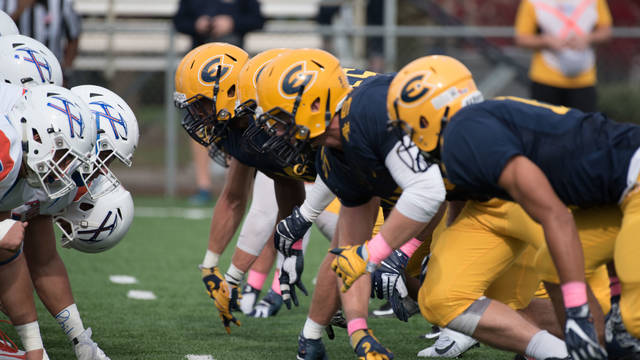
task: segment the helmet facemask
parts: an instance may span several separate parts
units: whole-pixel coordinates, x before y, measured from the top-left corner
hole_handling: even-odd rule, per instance
[[[77,152],[70,146],[61,134],[54,134],[52,141],[53,147],[50,153],[51,155],[40,161],[33,163],[29,162],[29,146],[28,133],[26,119],[21,120],[23,131],[23,138],[22,142],[23,152],[23,161],[26,165],[26,180],[29,185],[33,187],[42,188],[50,199],[58,198],[65,195],[74,189],[76,185],[72,178],[71,174],[79,167],[84,168],[88,165],[88,161],[84,155]],[[33,128],[32,133],[33,141],[37,142],[41,142],[40,136]],[[51,127],[47,131],[54,132]],[[33,149],[34,153],[39,150]]]
[[[131,166],[131,158],[126,158],[116,150],[116,148],[109,137],[103,137],[97,140],[95,153],[90,159],[90,166],[81,168],[79,172],[83,183],[92,199],[96,199],[106,195],[116,189],[120,185],[120,181],[111,170],[109,166],[116,158],[127,166]],[[92,184],[98,176],[103,176],[105,181],[101,182],[99,187]]]
[[[208,153],[209,157],[216,163],[221,166],[225,168],[229,168],[229,156],[225,151],[218,147],[217,143],[213,143],[209,146]]]
[[[295,172],[299,172],[303,173],[305,169],[310,161],[312,149],[309,129],[305,126],[297,124],[295,120],[297,111],[300,105],[302,95],[305,89],[303,84],[299,90],[294,102],[292,111],[290,112],[280,107],[276,107],[268,111],[261,114],[256,120],[256,126],[250,134],[248,130],[244,136],[249,137],[249,141],[260,153],[269,153],[274,160],[281,166],[292,166]],[[328,95],[327,100],[327,105],[326,122],[330,122],[331,116],[329,109],[330,98]],[[261,132],[263,137],[265,133],[268,140],[260,142],[258,136]]]
[[[188,99],[185,99],[183,94],[174,94],[174,100],[176,107],[187,110],[181,124],[185,130],[195,141],[204,146],[208,146],[217,141],[226,135],[226,130],[233,115],[228,110],[224,109],[218,111],[216,106],[220,87],[219,85],[222,67],[218,66],[214,83],[212,97],[209,98],[201,94],[195,95]],[[235,91],[235,87],[233,86],[228,91]]]

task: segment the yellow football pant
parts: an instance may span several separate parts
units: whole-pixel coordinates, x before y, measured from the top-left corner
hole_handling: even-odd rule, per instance
[[[454,222],[432,241],[431,256],[425,281],[419,292],[419,303],[422,314],[430,322],[443,327],[458,316],[489,289],[493,295],[518,307],[525,303],[527,304],[540,283],[537,279],[522,275],[522,269],[514,269],[514,274],[506,274],[507,277],[522,277],[521,285],[526,283],[529,290],[513,293],[515,285],[506,278],[490,289],[492,284],[506,273],[528,246],[538,249],[544,240],[541,227],[530,219],[520,206],[512,202],[493,199],[484,203],[468,202]],[[532,265],[532,249],[529,257],[523,261]]]
[[[419,292],[419,303],[423,315],[431,322],[444,326],[463,312],[472,303],[483,295],[504,303],[514,309],[522,309],[527,307],[533,296],[547,298],[546,292],[540,285],[541,278],[536,268],[538,248],[544,247],[545,238],[541,226],[533,221],[518,204],[494,199],[486,203],[468,202],[454,223],[433,240],[427,277]],[[594,269],[586,275],[588,280],[605,313],[610,309],[608,278],[605,267]],[[580,236],[586,238],[601,238],[602,232],[609,231],[608,219],[596,218],[584,218],[583,222],[593,225],[588,228],[581,229]]]

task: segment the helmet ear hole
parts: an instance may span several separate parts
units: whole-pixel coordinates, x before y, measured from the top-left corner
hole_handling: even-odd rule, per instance
[[[235,95],[236,90],[235,85],[235,84],[231,86],[227,92],[228,97],[234,97]]]
[[[85,202],[84,202],[79,205],[79,208],[85,212],[91,210],[94,206],[93,204]]]
[[[36,129],[34,128],[32,128],[32,132],[33,140],[41,144],[42,144],[42,141],[40,135]]]
[[[423,116],[421,116],[419,122],[421,130],[422,129],[426,129],[429,125],[429,123],[427,119]]]
[[[320,109],[320,97],[318,97],[312,102],[311,107],[311,112],[314,113],[318,112]]]

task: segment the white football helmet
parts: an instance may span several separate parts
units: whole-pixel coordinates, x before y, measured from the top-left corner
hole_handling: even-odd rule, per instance
[[[70,90],[77,95],[88,104],[96,118],[97,134],[96,146],[91,159],[93,168],[87,177],[83,177],[86,186],[98,175],[104,175],[112,186],[101,186],[102,193],[95,193],[95,187],[87,186],[90,195],[94,198],[100,197],[113,190],[120,184],[118,180],[108,167],[113,160],[117,159],[127,166],[131,166],[133,155],[138,144],[139,136],[139,130],[136,116],[125,101],[115,93],[103,87],[92,85],[83,85],[74,87]]]
[[[72,178],[72,174],[79,166],[81,171],[87,172],[90,166],[89,157],[96,140],[95,119],[88,107],[80,98],[69,90],[55,85],[43,85],[30,88],[16,103],[13,108],[7,115],[10,121],[22,134],[23,162],[26,166],[26,179],[30,186],[43,189],[49,198],[53,199],[64,195],[75,188],[76,184]]]
[[[22,35],[9,35],[0,37],[0,80],[10,84],[26,86],[32,85],[51,84],[62,86],[63,80],[62,70],[58,61],[54,54],[44,45],[35,39]]]
[[[70,204],[61,214],[54,216],[53,220],[62,232],[61,245],[66,248],[71,248],[88,253],[98,253],[111,248],[121,241],[126,234],[133,220],[134,212],[134,204],[130,193],[120,185],[117,189],[97,199],[93,199],[88,196],[84,196]]]
[[[15,35],[19,34],[19,30],[16,25],[12,18],[6,13],[4,11],[0,11],[0,36]]]

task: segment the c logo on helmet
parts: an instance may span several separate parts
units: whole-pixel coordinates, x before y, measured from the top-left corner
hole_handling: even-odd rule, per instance
[[[416,106],[423,102],[426,98],[425,94],[426,95],[433,86],[434,85],[427,84],[426,80],[432,73],[428,71],[415,75],[408,80],[403,87],[400,94],[400,100],[407,106],[411,107]]]
[[[304,86],[304,93],[313,85],[317,78],[318,71],[306,71],[306,61],[301,61],[291,65],[288,69],[284,71],[279,82],[280,83],[279,90],[281,94],[284,98],[292,99],[297,96],[302,86]]]
[[[220,83],[226,79],[231,73],[233,68],[233,64],[226,64],[224,61],[224,55],[217,55],[205,61],[201,67],[199,71],[199,79],[200,83],[206,86],[211,86],[216,80]],[[221,67],[220,72],[220,79],[217,78],[218,67]]]
[[[70,137],[72,138],[76,137],[82,138],[84,130],[84,124],[81,112],[76,104],[62,97],[52,96],[51,99],[56,99],[61,101],[61,105],[54,104],[50,102],[46,105],[52,108],[63,113],[67,118],[70,131]],[[72,109],[76,110],[77,115],[76,115]]]

